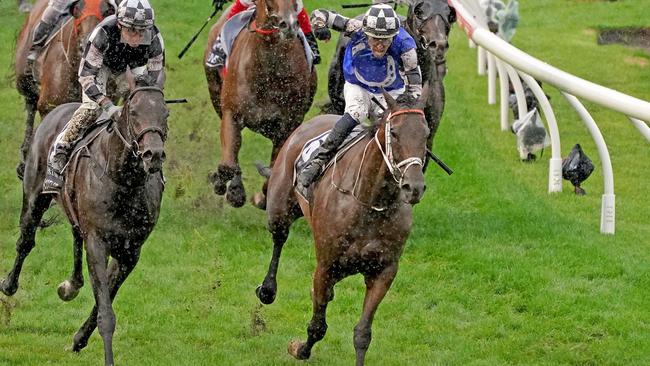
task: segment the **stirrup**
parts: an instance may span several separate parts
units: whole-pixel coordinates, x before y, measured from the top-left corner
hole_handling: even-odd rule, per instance
[[[62,174],[57,172],[53,168],[48,167],[45,179],[43,183],[42,192],[44,194],[58,194],[61,192],[64,183]]]

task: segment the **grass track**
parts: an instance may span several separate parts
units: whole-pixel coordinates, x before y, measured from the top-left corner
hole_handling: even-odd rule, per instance
[[[446,80],[447,105],[434,150],[456,171],[450,178],[434,167],[427,172],[428,192],[416,210],[415,223],[395,284],[378,310],[367,360],[368,365],[650,365],[650,299],[648,196],[650,177],[648,145],[625,117],[586,103],[608,143],[615,175],[616,236],[603,236],[598,232],[602,184],[601,165],[589,133],[556,90],[546,87],[558,119],[564,156],[575,142],[581,143],[597,167],[585,186],[588,196],[574,197],[567,182],[562,194],[546,194],[549,153],[533,165],[519,163],[513,135],[499,131],[498,107],[486,105],[486,80],[476,75],[475,56],[459,28],[453,27]],[[281,261],[278,300],[271,306],[260,307],[252,291],[264,276],[270,255],[271,240],[265,229],[265,214],[249,205],[235,211],[213,194],[205,179],[218,157],[218,121],[209,101],[201,66],[205,32],[181,62],[175,57],[211,10],[209,1],[152,0],[166,44],[168,75],[166,93],[168,98],[187,97],[192,103],[173,106],[166,172],[168,180],[160,222],[145,246],[140,262],[114,303],[118,324],[113,345],[118,365],[300,365],[285,353],[289,339],[303,338],[311,312],[309,292],[315,259],[309,229],[302,219],[294,226]],[[618,46],[596,46],[597,27],[646,26],[650,3],[643,0],[618,1],[536,0],[521,3],[521,21],[513,44],[548,63],[589,80],[650,101],[650,57],[641,51]],[[12,299],[0,295],[0,365],[99,365],[104,357],[100,337],[95,333],[80,355],[64,351],[93,305],[89,284],[74,302],[62,303],[55,294],[56,285],[67,276],[72,263],[70,227],[55,209],[47,216],[59,216],[61,223],[38,233],[37,246],[25,264],[19,292]],[[22,101],[9,81],[15,33],[23,22],[12,1],[0,2],[0,99],[3,105],[0,116],[0,276],[12,267],[22,191],[14,173],[23,127]],[[315,348],[309,365],[350,365],[353,360],[352,329],[359,316],[362,299],[362,278],[352,277],[339,284],[328,312],[329,333]],[[251,163],[268,158],[270,143],[246,131],[241,156],[244,179],[249,196],[262,185]],[[327,66],[320,65],[317,105],[325,100]],[[332,9],[344,1],[304,1],[310,10],[325,3]],[[328,61],[334,44],[320,44]]]

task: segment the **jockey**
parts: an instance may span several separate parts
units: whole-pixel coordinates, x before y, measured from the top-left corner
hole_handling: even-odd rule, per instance
[[[154,10],[147,0],[122,0],[116,14],[105,18],[92,32],[85,47],[78,74],[82,90],[82,103],[57,137],[49,156],[48,167],[43,187],[43,193],[59,193],[63,183],[63,172],[75,143],[82,137],[86,129],[105,111],[110,118],[118,118],[122,108],[117,106],[106,96],[106,84],[110,77],[116,82],[119,90],[125,91],[125,74],[127,66],[133,75],[137,85],[153,85],[158,81],[164,65],[164,42],[159,30],[154,24]]]
[[[372,5],[361,21],[353,18],[347,18],[331,11],[320,9],[314,11],[311,18],[316,36],[323,41],[331,37],[328,27],[341,32],[350,33],[350,41],[346,48],[343,60],[345,111],[317,152],[315,156],[300,173],[297,183],[308,188],[322,172],[324,167],[334,155],[338,147],[357,124],[365,122],[369,115],[373,115],[379,109],[372,101],[373,96],[383,103],[382,89],[395,98],[405,94],[404,98],[418,98],[422,91],[422,78],[417,59],[415,41],[400,25],[400,20],[392,8],[385,4]]]
[[[48,5],[42,14],[39,22],[34,28],[32,36],[32,44],[28,52],[26,70],[26,74],[30,75],[34,75],[33,69],[35,61],[37,60],[45,43],[50,36],[60,18],[69,11],[70,7],[78,0],[49,0]],[[120,1],[121,0],[111,0],[108,2],[116,8]]]
[[[321,60],[317,41],[312,30],[308,15],[303,6],[302,0],[296,0],[298,13],[298,22],[301,29],[304,34],[313,54],[313,64],[319,64]],[[212,69],[221,70],[225,65],[226,55],[219,35],[214,42],[210,53],[206,61],[206,66]],[[254,5],[255,0],[236,0],[226,17],[229,19],[241,12],[246,10]],[[221,6],[228,0],[213,0],[214,6]]]

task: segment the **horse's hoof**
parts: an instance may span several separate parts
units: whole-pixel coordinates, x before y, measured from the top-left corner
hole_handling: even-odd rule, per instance
[[[215,172],[210,173],[208,178],[210,183],[213,185],[213,189],[216,195],[223,195],[226,193],[227,187],[227,182],[220,178],[219,173],[215,171]]]
[[[16,169],[16,173],[19,180],[23,180],[25,168],[25,166],[24,162],[20,162],[17,166]]]
[[[246,201],[246,195],[244,187],[240,184],[238,185],[234,185],[231,183],[227,190],[225,198],[230,205],[236,208],[242,207]]]
[[[58,286],[57,292],[60,299],[67,302],[73,300],[77,296],[79,292],[79,288],[74,286],[69,280],[67,280],[63,282]]]
[[[0,282],[0,292],[7,296],[12,296],[16,293],[18,288],[18,284],[14,284],[12,285],[8,283],[7,279],[2,279]]]
[[[79,330],[75,335],[74,337],[72,346],[68,349],[71,351],[77,353],[87,346],[88,339],[83,337],[80,333]]]
[[[251,203],[256,207],[262,210],[266,210],[266,196],[261,192],[256,192],[252,198]]]
[[[304,343],[297,340],[294,340],[289,343],[288,348],[287,350],[290,355],[297,359],[301,360],[305,360],[309,358],[310,356],[310,352],[305,351],[305,345]]]
[[[268,305],[273,303],[275,299],[276,294],[275,292],[265,288],[265,287],[261,285],[257,287],[255,292],[258,298],[263,304]]]

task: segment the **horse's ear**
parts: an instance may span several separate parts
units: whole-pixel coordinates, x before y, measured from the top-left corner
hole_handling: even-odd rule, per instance
[[[394,111],[398,109],[398,106],[396,100],[388,93],[384,90],[382,88],[382,93],[384,98],[386,102],[388,107],[388,111]]]
[[[423,109],[426,107],[426,103],[427,101],[431,90],[429,81],[428,81],[423,85],[422,92],[416,103],[416,108],[419,109]]]
[[[450,13],[448,17],[448,22],[451,24],[455,22],[456,22],[457,18],[456,12],[455,9],[456,8],[450,7]]]

